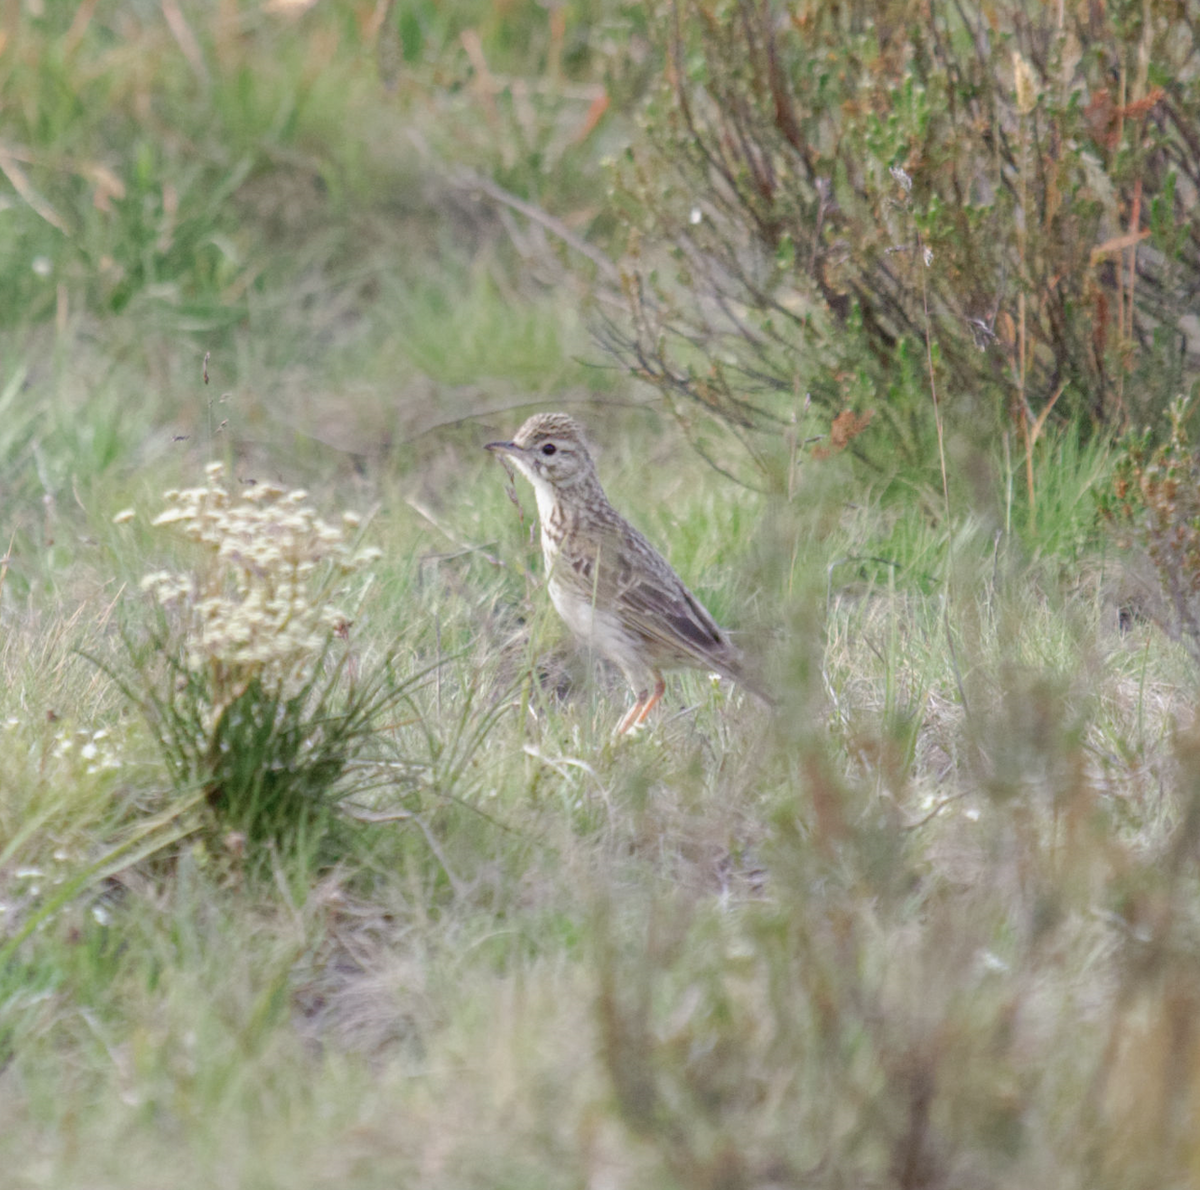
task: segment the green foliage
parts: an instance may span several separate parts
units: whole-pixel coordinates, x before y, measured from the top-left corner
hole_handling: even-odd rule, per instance
[[[947,425],[982,441],[1007,425],[1027,451],[1049,410],[1098,430],[1161,409],[1184,369],[1195,373],[1195,331],[1179,319],[1197,282],[1200,206],[1196,192],[1198,81],[1182,64],[1200,32],[1194,12],[1166,4],[1088,9],[1003,3],[987,7],[811,3],[799,6],[688,3],[659,6],[650,28],[669,65],[646,113],[645,132],[618,165],[618,200],[630,225],[623,285],[632,324],[609,323],[609,344],[638,376],[660,388],[695,433],[714,417],[726,427],[724,456],[780,487],[781,442],[810,399],[827,421],[846,407],[875,417],[856,448],[878,460],[899,454],[928,466],[931,412],[936,403]]]
[[[0,324],[24,323],[83,309],[106,314],[133,308],[178,332],[226,330],[248,317],[254,295],[291,268],[298,240],[335,227],[342,232],[342,263],[369,261],[380,232],[356,236],[344,224],[386,218],[426,203],[414,166],[414,142],[460,164],[481,168],[524,196],[584,211],[594,202],[596,135],[612,96],[627,98],[638,84],[623,85],[609,67],[627,59],[622,4],[597,2],[545,9],[533,3],[504,8],[418,3],[387,4],[362,21],[343,5],[321,4],[294,20],[279,7],[185,3],[159,7],[48,4],[40,15],[18,5],[0,57],[0,188],[7,234],[0,238]]]

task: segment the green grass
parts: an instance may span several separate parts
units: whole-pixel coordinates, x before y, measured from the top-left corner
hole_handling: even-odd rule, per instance
[[[664,409],[598,359],[570,276],[533,274],[491,213],[449,203],[442,168],[465,111],[460,32],[477,26],[493,69],[544,81],[551,36],[543,7],[397,6],[404,66],[394,93],[360,70],[370,46],[353,10],[322,4],[290,25],[248,8],[229,44],[202,7],[183,5],[210,77],[199,81],[153,5],[93,19],[71,57],[62,41],[77,9],[47,2],[44,18],[22,17],[20,55],[0,62],[0,92],[25,104],[0,115],[0,140],[37,147],[36,185],[74,221],[68,243],[19,203],[0,276],[12,280],[0,344],[0,1132],[5,1184],[17,1187],[655,1187],[799,1185],[1182,1186],[1194,1167],[1197,914],[1195,676],[1184,650],[1136,615],[1119,628],[1126,563],[1097,527],[1092,499],[1112,466],[1105,448],[1047,430],[1035,450],[1035,508],[1013,452],[952,446],[950,519],[928,477],[802,454],[790,500],[735,487],[702,463]],[[344,812],[314,846],[251,839],[163,759],[159,735],[110,674],[138,683],[120,636],[156,623],[141,576],[196,565],[196,551],[152,521],[167,489],[201,485],[211,460],[225,461],[235,490],[252,480],[300,488],[326,520],[358,509],[381,559],[335,585],[353,624],[335,646],[357,674],[393,656],[393,692],[329,793]],[[510,503],[504,473],[480,447],[536,408],[576,412],[595,436],[605,488],[764,665],[781,696],[775,712],[701,673],[678,674],[645,733],[612,739],[629,695],[618,675],[578,654],[547,604],[528,486]],[[597,178],[608,125],[552,177],[518,137],[475,129],[471,161],[522,180],[561,216]],[[579,55],[621,11],[567,7],[566,77],[594,83],[609,50]],[[62,162],[87,160],[99,147],[119,162],[131,206],[106,213]],[[175,186],[188,251],[158,250],[163,183]],[[433,148],[402,157],[398,109]],[[104,251],[123,262],[124,300],[98,262]],[[29,267],[39,252],[53,257],[49,281]]]

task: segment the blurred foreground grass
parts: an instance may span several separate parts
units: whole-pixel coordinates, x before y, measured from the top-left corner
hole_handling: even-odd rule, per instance
[[[767,498],[716,479],[640,392],[593,361],[571,275],[533,266],[496,216],[446,180],[466,164],[578,224],[605,219],[597,160],[623,135],[622,89],[637,75],[637,18],[617,6],[319,5],[300,13],[226,3],[9,6],[0,63],[7,233],[0,254],[0,483],[5,561],[0,567],[0,1153],[7,1186],[1024,1186],[1190,1185],[1197,1166],[1197,757],[1188,658],[1138,615],[1138,592],[1095,528],[1092,492],[1108,475],[1107,451],[1056,431],[1037,444],[1036,519],[1008,453],[954,449],[951,516],[911,477],[864,474],[848,456],[801,457],[790,497]],[[118,630],[152,623],[142,575],[195,564],[188,545],[151,526],[166,489],[197,486],[214,458],[235,478],[301,485],[326,517],[357,508],[383,559],[345,582],[352,666],[391,656],[399,679],[425,673],[375,726],[370,789],[325,843],[248,852],[238,831],[213,830],[161,761],[158,739],[102,667],[123,662]],[[613,742],[626,691],[565,643],[540,585],[530,492],[509,503],[503,474],[478,448],[534,407],[580,409],[600,442],[605,483],[714,611],[768,659],[783,698],[776,716],[698,675],[678,676],[652,731]],[[602,84],[615,109],[580,137]]]

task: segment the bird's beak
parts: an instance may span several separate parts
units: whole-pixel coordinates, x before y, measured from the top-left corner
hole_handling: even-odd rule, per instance
[[[497,441],[486,444],[484,449],[490,452],[505,454],[512,454],[517,453],[519,449],[514,442]]]

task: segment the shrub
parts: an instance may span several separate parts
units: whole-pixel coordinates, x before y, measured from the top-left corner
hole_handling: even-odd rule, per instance
[[[1122,444],[1114,472],[1112,488],[1101,501],[1102,513],[1118,532],[1122,544],[1143,548],[1160,582],[1164,599],[1150,603],[1150,613],[1172,640],[1182,641],[1195,662],[1200,666],[1200,464],[1186,427],[1191,402],[1181,397],[1170,406],[1170,435],[1155,447],[1150,427],[1130,434]]]
[[[1009,0],[981,9],[949,3],[764,3],[682,1],[660,6],[651,28],[668,61],[662,83],[645,114],[645,133],[618,168],[617,197],[632,227],[622,279],[630,320],[607,325],[606,342],[633,371],[660,389],[695,435],[713,421],[737,438],[755,470],[772,475],[780,468],[807,397],[826,421],[845,408],[875,413],[874,430],[855,446],[886,439],[888,452],[927,460],[931,385],[951,422],[980,440],[1000,426],[1015,429],[1024,448],[1045,409],[1104,430],[1165,404],[1196,357],[1180,315],[1200,281],[1200,77],[1186,65],[1200,32],[1196,11],[1167,3],[1027,7]]]

